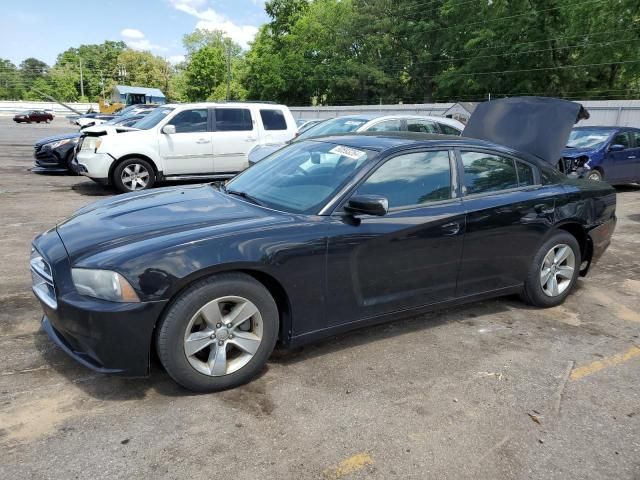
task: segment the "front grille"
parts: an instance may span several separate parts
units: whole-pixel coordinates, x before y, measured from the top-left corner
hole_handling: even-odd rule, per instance
[[[50,266],[37,250],[33,249],[31,254],[30,263],[30,268],[32,279],[32,289],[34,293],[40,300],[53,309],[57,309],[57,301],[54,284],[52,271]]]

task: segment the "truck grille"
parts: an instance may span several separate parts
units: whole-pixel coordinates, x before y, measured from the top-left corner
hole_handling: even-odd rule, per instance
[[[57,301],[53,279],[52,271],[50,266],[37,250],[33,249],[32,250],[30,261],[30,268],[32,279],[32,289],[34,293],[40,300],[53,309],[57,309]]]

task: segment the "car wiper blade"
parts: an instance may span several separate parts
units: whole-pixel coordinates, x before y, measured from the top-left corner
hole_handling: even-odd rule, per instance
[[[260,206],[264,206],[264,204],[246,192],[233,190],[227,190],[225,187],[225,191],[227,194],[234,195],[238,196],[247,200],[250,202]]]

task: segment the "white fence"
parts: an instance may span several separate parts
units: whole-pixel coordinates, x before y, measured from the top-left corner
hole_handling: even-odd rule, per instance
[[[456,104],[450,103],[436,103],[434,104],[407,104],[385,105],[343,106],[295,107],[290,108],[295,118],[308,119],[322,119],[345,115],[380,113],[382,115],[403,114],[432,115],[442,115]],[[640,100],[614,100],[610,101],[578,101],[590,112],[590,119],[580,121],[579,125],[584,126],[592,125],[611,126],[631,126],[640,127]]]
[[[10,115],[27,110],[41,110],[48,109],[53,110],[56,115],[73,115],[74,113],[70,110],[57,103],[53,102],[16,101],[0,101],[0,115]],[[91,107],[96,111],[98,111],[98,103],[81,103],[67,102],[66,104],[82,113],[87,112]]]
[[[369,113],[377,113],[385,115],[397,114],[442,115],[455,104],[451,103],[433,103],[429,104],[362,105],[356,106],[290,107],[295,118],[308,119],[322,119],[345,115]],[[640,126],[640,100],[613,100],[611,101],[580,101],[591,114],[591,119],[582,121],[578,125]],[[66,115],[74,113],[55,102],[0,101],[0,115],[12,115],[18,112],[31,109],[52,109],[58,115]],[[86,112],[90,107],[97,111],[98,105],[94,103],[67,103],[73,108],[81,112]]]

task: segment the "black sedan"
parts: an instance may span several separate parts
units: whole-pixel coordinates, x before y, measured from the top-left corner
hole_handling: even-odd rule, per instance
[[[549,165],[564,145],[578,110],[564,105],[566,116],[547,108],[547,137],[531,142],[538,133],[530,118],[525,119],[530,135],[505,136],[502,130],[486,133],[486,137],[502,136],[505,143],[531,147],[525,151],[471,138],[410,134],[346,135],[296,142],[249,169],[224,186],[204,185],[175,187],[122,195],[91,204],[34,240],[31,261],[33,289],[44,310],[43,327],[53,341],[79,362],[97,371],[135,376],[148,374],[151,349],[155,349],[168,374],[179,384],[196,391],[217,391],[250,381],[263,367],[277,342],[289,347],[395,318],[399,315],[518,292],[526,303],[543,308],[559,305],[608,246],[615,226],[616,191],[605,183],[567,179]],[[493,105],[489,111],[479,108],[482,121],[497,115]],[[468,131],[477,135],[485,122],[469,122]],[[493,117],[492,126],[504,124]],[[506,128],[518,120],[508,119]]]
[[[38,174],[45,173],[64,173],[73,171],[73,161],[75,157],[75,150],[82,133],[68,133],[44,138],[38,141],[34,145],[34,154],[35,164],[31,171]],[[140,119],[144,118],[146,111],[140,114],[128,116],[121,118],[116,118],[100,125],[104,128],[108,126],[119,127],[133,127]],[[87,129],[81,129],[82,132]]]

